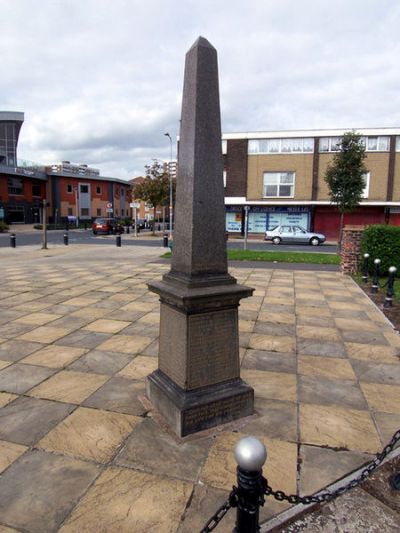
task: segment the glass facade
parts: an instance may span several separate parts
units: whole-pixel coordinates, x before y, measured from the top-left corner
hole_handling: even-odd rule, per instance
[[[17,147],[18,135],[20,127],[20,124],[9,122],[0,122],[0,164],[13,167],[17,166]]]

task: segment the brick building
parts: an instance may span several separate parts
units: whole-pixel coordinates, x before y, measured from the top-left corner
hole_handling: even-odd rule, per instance
[[[222,146],[224,157],[224,175],[227,230],[231,232],[241,232],[244,228],[244,205],[249,206],[248,228],[250,233],[261,234],[280,223],[298,224],[308,229],[326,234],[329,239],[337,239],[339,226],[339,212],[331,205],[324,177],[327,166],[338,149],[337,143],[346,130],[306,130],[296,131],[229,133],[223,135]],[[363,201],[357,209],[345,216],[345,224],[391,223],[400,226],[400,128],[356,129],[362,136],[365,143],[367,156],[365,162],[368,171],[365,177],[366,186]]]
[[[49,203],[49,222],[59,222],[67,216],[77,216],[82,220],[90,220],[98,216],[107,216],[107,204],[112,204],[113,213],[108,215],[124,218],[130,215],[131,188],[129,182],[117,178],[101,176],[99,170],[83,165],[72,164],[68,161],[49,166],[17,161],[17,150],[19,133],[24,120],[24,114],[20,112],[0,112],[0,220],[4,219],[9,223],[41,223],[41,206],[45,198]]]

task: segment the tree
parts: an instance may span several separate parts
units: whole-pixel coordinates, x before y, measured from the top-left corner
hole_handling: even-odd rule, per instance
[[[154,209],[154,223],[156,216],[156,206],[167,206],[169,202],[170,181],[168,172],[163,164],[156,160],[154,160],[153,165],[145,165],[146,172],[146,176],[142,182],[136,186],[133,193],[135,198],[145,201]],[[155,224],[153,224],[153,236],[155,232]]]
[[[365,153],[365,146],[362,138],[357,132],[346,132],[342,137],[339,144],[340,150],[335,154],[331,163],[329,164],[324,177],[329,189],[330,198],[332,203],[336,204],[340,214],[339,247],[340,254],[343,229],[344,214],[351,211],[360,204],[363,197],[366,181],[365,173],[368,171],[364,165]]]

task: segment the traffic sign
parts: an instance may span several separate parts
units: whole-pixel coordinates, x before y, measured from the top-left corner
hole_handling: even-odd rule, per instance
[[[106,212],[109,213],[113,213],[113,208],[106,208]]]
[[[130,207],[133,208],[140,208],[140,203],[138,202],[132,202],[131,204],[130,202]]]
[[[107,209],[112,209],[113,206],[112,203],[107,203],[106,206]]]

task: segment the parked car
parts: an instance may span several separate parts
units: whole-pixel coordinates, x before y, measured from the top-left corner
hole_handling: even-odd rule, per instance
[[[94,235],[100,233],[111,234],[124,233],[124,228],[121,224],[119,220],[114,218],[96,218],[92,225],[92,230]]]
[[[302,243],[317,246],[325,242],[326,238],[325,235],[319,233],[309,232],[300,226],[284,225],[279,225],[272,229],[266,231],[264,240],[268,241],[269,239],[272,243],[277,245],[282,243],[287,244],[291,243],[298,244]]]

